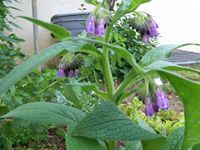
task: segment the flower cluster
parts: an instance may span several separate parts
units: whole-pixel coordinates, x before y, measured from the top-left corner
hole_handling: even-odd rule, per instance
[[[95,34],[97,36],[104,36],[105,34],[105,21],[103,17],[102,17],[98,19],[96,19],[96,17],[92,15],[90,16],[89,17],[86,23],[86,32],[89,34]]]
[[[78,76],[78,69],[73,69],[75,70],[71,69],[66,71],[67,73],[67,77],[69,78],[73,78],[73,77],[77,78]]]
[[[155,38],[158,37],[159,34],[157,30],[158,30],[158,25],[155,21],[150,14],[144,13],[137,13],[137,14],[131,22],[133,28],[137,30],[136,31],[140,33],[142,37],[142,41],[145,43],[148,43],[149,42],[151,38]]]
[[[160,110],[167,110],[171,107],[170,106],[169,100],[167,96],[162,90],[158,89],[156,91],[155,98],[156,96],[156,100],[153,102],[151,97],[150,96],[146,97],[145,102],[145,112],[147,116],[153,116],[154,114],[155,113],[159,111]]]
[[[64,69],[63,65],[61,64],[59,64],[58,67],[58,73],[57,74],[59,78],[61,78],[65,76],[67,76],[69,78],[73,78],[73,77],[77,78],[79,73],[78,69]]]

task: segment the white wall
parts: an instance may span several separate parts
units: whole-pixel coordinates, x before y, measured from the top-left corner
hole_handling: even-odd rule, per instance
[[[152,0],[152,2],[143,5],[140,9],[140,10],[144,10],[148,12],[153,15],[156,21],[158,22],[159,26],[160,37],[159,42],[162,44],[176,43],[180,43],[195,42],[200,43],[200,11],[199,7],[200,5],[200,1],[198,0]],[[188,47],[184,49],[189,49],[193,51],[197,51],[200,52],[200,48],[198,47]]]
[[[155,19],[159,25],[160,38],[159,40],[161,44],[170,43],[179,43],[192,42],[196,42],[200,43],[200,10],[199,8],[200,4],[200,0],[152,0],[152,2],[145,4],[140,7],[140,10],[146,11],[153,15]],[[38,0],[38,18],[43,20],[50,21],[50,19],[53,15],[61,13],[68,13],[77,12],[80,5],[85,0]],[[22,30],[16,29],[16,33],[21,37],[27,41],[22,45],[23,49],[27,54],[33,52],[33,43],[32,24],[26,21],[21,19],[17,19],[17,23],[24,29]],[[21,12],[15,12],[15,16],[22,15],[31,16],[31,0],[22,0],[24,1],[18,4],[17,3],[17,7],[21,9]],[[48,32],[40,28],[40,48],[42,49],[50,45],[53,41]],[[88,10],[91,10],[92,6],[87,6]],[[191,49],[195,51],[200,50],[200,49],[196,48]]]
[[[37,0],[38,6],[38,18],[45,21],[50,22],[51,17],[57,14],[67,13],[71,13],[81,11],[77,9],[80,7],[80,4],[84,3],[84,0]],[[14,32],[20,37],[26,40],[22,45],[22,50],[28,55],[33,54],[34,50],[33,37],[33,27],[31,23],[25,20],[18,18],[17,17],[16,21],[23,29],[24,30],[19,29],[15,29]],[[20,9],[22,10],[20,11],[13,11],[14,16],[32,16],[32,11],[31,0],[21,0],[20,3],[15,3],[15,6]],[[40,48],[43,49],[47,47],[54,42],[49,32],[42,28],[39,28],[40,40]],[[91,10],[91,6],[86,5],[87,10]]]

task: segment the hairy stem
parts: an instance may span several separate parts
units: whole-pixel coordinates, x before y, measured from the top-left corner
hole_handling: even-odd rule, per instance
[[[112,76],[110,64],[108,56],[103,55],[104,57],[104,59],[102,61],[102,69],[104,70],[104,74],[107,88],[108,96],[109,100],[113,100],[114,85],[113,77]]]
[[[115,145],[115,141],[109,141],[108,140],[107,145],[108,150],[115,150],[116,149]]]

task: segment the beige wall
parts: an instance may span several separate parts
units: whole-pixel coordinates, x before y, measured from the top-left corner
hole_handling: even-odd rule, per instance
[[[45,21],[50,22],[51,17],[57,14],[68,13],[79,12],[78,8],[80,7],[80,4],[84,3],[84,0],[37,0],[38,6],[38,18]],[[25,20],[18,18],[17,17],[16,22],[16,23],[20,25],[23,29],[24,30],[19,29],[15,29],[14,32],[20,37],[24,39],[25,39],[25,41],[22,45],[22,50],[28,55],[33,54],[34,50],[33,37],[33,27],[31,23]],[[14,16],[32,16],[32,13],[31,0],[21,0],[20,3],[16,3],[15,6],[20,9],[22,10],[20,11],[13,11]],[[49,32],[42,28],[39,28],[40,42],[40,48],[43,49],[47,47],[54,42],[52,38],[51,37]],[[92,6],[85,5],[89,12],[90,9],[91,11]]]

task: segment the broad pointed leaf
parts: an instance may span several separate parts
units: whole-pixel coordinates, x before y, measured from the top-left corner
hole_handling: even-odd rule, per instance
[[[188,71],[196,73],[200,75],[200,71],[199,70],[188,67],[180,66],[170,62],[164,61],[156,61],[152,63],[143,69],[147,70],[147,72],[149,72],[153,70],[159,69],[163,69],[162,68],[167,70],[174,71]]]
[[[200,106],[200,83],[191,81],[191,80],[186,79],[181,76],[168,71],[162,70],[158,70],[158,73],[162,76],[169,80],[172,85],[175,89],[182,100],[184,105],[185,117],[185,130],[183,146],[183,150],[190,148],[196,144],[198,144],[200,140],[200,112],[199,114]]]
[[[28,17],[23,17],[25,16],[21,17],[22,18],[23,18],[29,21],[42,27],[46,29],[52,33],[53,33],[53,34],[58,40],[62,40],[66,38],[71,36],[71,33],[63,27],[59,26],[55,24],[51,24],[43,21],[41,20],[36,19]]]
[[[106,101],[100,105],[95,108],[94,111],[87,115],[77,126],[74,130],[73,133],[74,136],[88,137],[89,138],[104,140],[112,140],[110,141],[117,140],[129,141],[140,140],[158,138],[159,136],[154,133],[148,131],[136,124],[118,109],[112,102]]]
[[[187,43],[189,44],[176,45],[178,44],[166,45],[161,45],[149,51],[145,54],[141,60],[141,62],[140,62],[142,66],[145,66],[150,64],[155,61],[161,60],[165,60],[166,59],[170,56],[171,52],[181,47],[189,45],[200,45],[198,44],[193,44]]]
[[[181,128],[176,129],[170,133],[170,135],[168,137],[168,141],[170,149],[168,150],[181,150],[182,144],[183,144],[184,132],[184,127],[179,127]]]
[[[69,125],[67,126],[75,125],[82,120],[85,115],[82,111],[79,110],[65,105],[52,103],[42,102],[35,102],[37,103],[32,103],[26,104],[17,108],[5,115],[0,117],[0,119],[13,119],[22,123],[22,125],[26,126],[32,123],[45,124],[60,125],[65,126]]]

